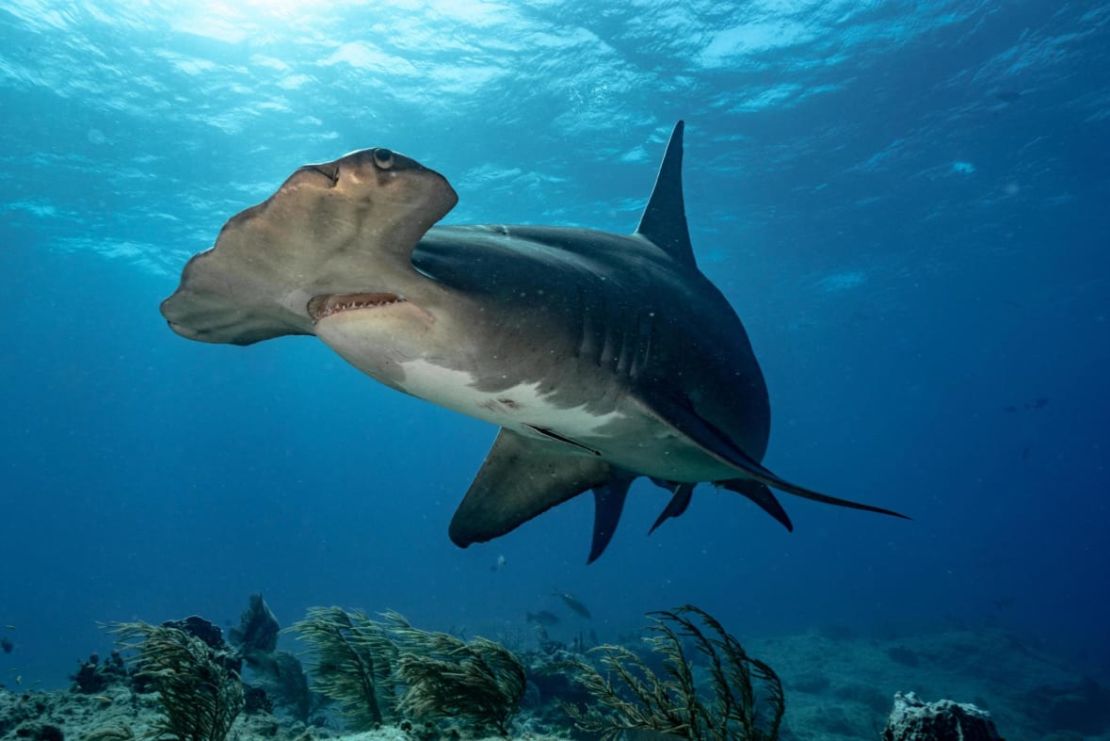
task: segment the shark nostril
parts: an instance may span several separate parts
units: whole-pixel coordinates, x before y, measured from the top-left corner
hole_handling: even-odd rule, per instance
[[[330,179],[333,185],[337,183],[339,178],[339,166],[333,163],[329,164],[315,165],[310,165],[304,168],[319,173]]]

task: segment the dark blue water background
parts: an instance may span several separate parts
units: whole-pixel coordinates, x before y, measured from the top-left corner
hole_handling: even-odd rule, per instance
[[[402,611],[420,626],[527,636],[525,610],[556,609],[551,590],[571,590],[593,608],[593,623],[565,619],[557,638],[591,626],[605,639],[638,624],[643,611],[692,601],[718,614],[739,637],[833,625],[857,628],[998,624],[1062,649],[1096,672],[1110,663],[1110,394],[1110,7],[1103,3],[977,3],[647,2],[601,10],[593,1],[489,4],[415,1],[367,5],[286,3],[153,5],[10,3],[0,9],[0,618],[16,648],[0,658],[1,683],[60,685],[78,657],[111,643],[96,622],[203,614],[221,623],[236,618],[251,591],[262,590],[285,624],[317,603]],[[496,430],[377,385],[312,338],[288,338],[244,349],[187,342],[168,331],[157,310],[188,255],[209,246],[228,216],[264,198],[296,167],[370,145],[395,148],[446,174],[462,197],[447,222],[579,224],[628,233],[648,194],[667,133],[676,118],[687,119],[686,196],[697,260],[742,315],[769,382],[774,418],[768,465],[792,481],[911,513],[911,523],[784,498],[797,527],[791,535],[738,496],[700,489],[687,515],[644,537],[667,494],[638,484],[609,553],[586,568],[592,504],[580,498],[490,544],[458,551],[445,528]]]

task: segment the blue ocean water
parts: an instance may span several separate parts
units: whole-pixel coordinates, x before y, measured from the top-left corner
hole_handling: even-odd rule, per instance
[[[97,622],[203,614],[221,623],[236,618],[250,592],[262,591],[284,624],[318,603],[400,611],[420,625],[485,634],[525,632],[524,613],[552,606],[552,590],[571,591],[592,608],[594,621],[553,627],[563,637],[590,626],[606,639],[640,624],[642,612],[692,601],[715,613],[740,637],[826,626],[996,624],[1046,642],[1095,674],[1110,666],[1110,394],[1110,4],[1074,2],[642,2],[606,5],[576,1],[196,2],[6,2],[0,9],[0,290],[0,620],[16,645],[0,659],[0,683],[62,687],[76,659],[111,643]],[[609,552],[586,567],[593,505],[583,496],[490,543],[459,551],[446,537],[447,522],[496,434],[493,428],[374,384],[313,338],[288,338],[244,348],[189,343],[168,330],[158,310],[188,256],[209,246],[227,217],[267,197],[295,167],[373,145],[399,150],[445,174],[461,196],[447,223],[548,223],[630,232],[637,223],[672,124],[686,119],[686,202],[697,260],[743,318],[771,390],[773,426],[767,465],[792,481],[910,513],[910,523],[784,497],[797,529],[791,535],[742,498],[703,486],[687,514],[645,537],[667,493],[639,482]]]

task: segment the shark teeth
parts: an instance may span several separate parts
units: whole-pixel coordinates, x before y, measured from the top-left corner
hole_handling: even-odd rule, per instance
[[[338,313],[354,310],[379,308],[405,302],[405,298],[392,293],[384,292],[365,293],[316,296],[308,302],[307,310],[314,323]]]

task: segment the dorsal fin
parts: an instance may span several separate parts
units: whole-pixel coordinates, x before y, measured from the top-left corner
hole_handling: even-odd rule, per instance
[[[676,123],[661,164],[655,185],[636,232],[662,249],[675,260],[691,266],[696,266],[688,231],[682,187],[682,163],[684,122],[680,120]]]

